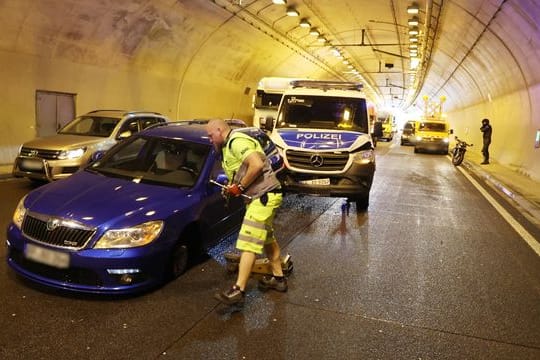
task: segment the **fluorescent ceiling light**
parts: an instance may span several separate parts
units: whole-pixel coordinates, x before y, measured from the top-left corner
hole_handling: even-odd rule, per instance
[[[315,28],[311,28],[310,33],[310,35],[317,36],[321,35],[320,34],[320,32]]]
[[[418,14],[419,12],[419,8],[417,3],[413,3],[407,8],[407,12],[410,14]]]
[[[417,26],[414,26],[409,29],[409,35],[418,35],[419,31]]]
[[[309,28],[311,25],[309,21],[305,18],[304,18],[300,21],[299,26],[305,28]]]
[[[326,40],[323,36],[319,36],[317,39],[318,42],[325,43],[326,41]]]
[[[287,16],[295,17],[299,16],[299,12],[294,8],[291,7],[287,8],[286,12]]]
[[[411,36],[409,39],[410,42],[413,43],[418,43],[418,38],[415,36]]]
[[[408,20],[408,25],[411,26],[417,26],[419,24],[419,20],[417,16],[414,16]]]
[[[274,4],[283,5],[287,3],[287,1],[285,0],[272,0],[272,1]]]

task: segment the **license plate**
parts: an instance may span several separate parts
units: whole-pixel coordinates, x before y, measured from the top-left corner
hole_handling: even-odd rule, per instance
[[[40,160],[31,160],[25,159],[21,161],[20,168],[28,170],[41,170],[43,167],[43,162]]]
[[[69,254],[53,250],[48,249],[43,247],[31,244],[27,244],[25,250],[25,254],[26,258],[40,263],[55,267],[64,269],[69,267],[70,258]]]
[[[320,179],[317,179],[300,181],[301,184],[312,185],[330,185],[330,179],[328,178],[324,178]]]

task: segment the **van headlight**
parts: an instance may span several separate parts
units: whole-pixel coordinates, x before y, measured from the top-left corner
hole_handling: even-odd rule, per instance
[[[58,159],[62,160],[69,159],[75,159],[83,156],[86,150],[86,146],[82,148],[74,149],[61,151],[59,155],[58,154]]]
[[[367,164],[371,163],[375,161],[374,151],[370,149],[371,150],[360,151],[354,154],[353,159],[353,161],[357,162],[361,164]]]
[[[26,194],[19,202],[15,210],[12,218],[13,222],[19,229],[22,228],[22,225],[27,209],[24,204],[25,198],[26,200]]]
[[[151,221],[133,227],[118,229],[113,229],[106,231],[104,235],[99,239],[94,247],[98,249],[121,248],[132,248],[147,245],[156,239],[160,234],[164,225],[163,221]]]

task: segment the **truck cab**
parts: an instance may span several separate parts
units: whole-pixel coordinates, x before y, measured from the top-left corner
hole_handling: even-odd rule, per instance
[[[286,168],[279,175],[285,192],[300,193],[319,196],[344,197],[356,203],[357,209],[366,209],[369,204],[369,195],[375,171],[375,157],[373,143],[370,135],[369,122],[365,96],[360,83],[302,80],[291,82],[291,89],[285,91],[279,107],[277,118],[264,127],[271,132],[271,138],[283,157]]]

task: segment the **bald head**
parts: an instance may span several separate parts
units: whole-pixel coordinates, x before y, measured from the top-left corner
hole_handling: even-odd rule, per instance
[[[206,127],[207,133],[210,140],[214,146],[219,148],[224,142],[228,135],[231,130],[230,126],[222,119],[217,118],[215,119],[211,119],[208,123]]]

